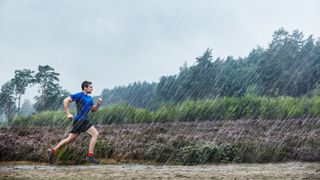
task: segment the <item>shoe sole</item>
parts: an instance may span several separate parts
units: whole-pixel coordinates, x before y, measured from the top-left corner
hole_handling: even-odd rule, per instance
[[[86,158],[85,157],[85,161],[91,163],[95,164],[99,164],[99,162],[95,162],[91,161]]]
[[[48,151],[47,155],[49,163],[49,164],[53,164],[52,163],[53,156],[50,160],[50,157],[51,151]]]

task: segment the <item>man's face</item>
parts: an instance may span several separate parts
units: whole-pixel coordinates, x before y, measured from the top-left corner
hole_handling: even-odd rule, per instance
[[[91,83],[89,86],[84,88],[84,89],[88,94],[92,94],[91,93],[93,89],[93,87]]]

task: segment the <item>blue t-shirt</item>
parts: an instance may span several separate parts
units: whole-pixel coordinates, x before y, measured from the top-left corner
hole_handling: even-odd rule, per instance
[[[86,93],[80,92],[79,93],[73,94],[70,95],[71,99],[76,102],[77,112],[76,117],[75,115],[74,120],[78,121],[79,120],[83,120],[87,119],[87,115],[91,108],[94,104],[91,96],[84,94]]]

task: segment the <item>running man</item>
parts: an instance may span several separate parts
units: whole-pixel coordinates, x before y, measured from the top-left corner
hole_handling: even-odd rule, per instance
[[[88,95],[92,92],[93,88],[92,83],[93,82],[85,81],[81,84],[82,92],[71,95],[64,99],[64,108],[68,119],[73,120],[73,124],[68,137],[60,141],[57,146],[53,148],[48,150],[48,158],[50,163],[52,163],[52,160],[57,151],[63,147],[64,145],[68,144],[74,140],[80,133],[85,132],[91,135],[90,145],[89,146],[89,150],[85,159],[87,161],[92,163],[99,164],[99,162],[93,156],[95,145],[99,134],[95,127],[88,121],[87,116],[90,110],[93,112],[97,111],[102,101],[100,97],[95,106],[93,102],[92,97]],[[77,113],[75,117],[69,112],[69,107],[72,101],[76,101]]]

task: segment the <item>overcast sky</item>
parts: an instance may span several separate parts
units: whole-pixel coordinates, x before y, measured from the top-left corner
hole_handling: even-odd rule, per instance
[[[96,1],[92,0],[53,0],[49,1],[41,0],[0,0],[0,86],[13,76],[14,70],[28,68],[36,71],[38,65],[50,65],[60,74],[60,84],[70,92],[81,92],[80,85],[83,80],[93,81],[94,89],[93,95],[99,95],[103,88],[110,88],[139,81],[158,82],[160,77],[164,75],[172,75],[179,72],[179,67],[186,61],[189,67],[195,62],[195,58],[201,55],[208,47],[213,49],[214,58],[218,57],[236,56],[246,56],[252,49],[258,45],[265,47],[271,41],[273,32],[281,27],[291,32],[296,29],[303,31],[306,36],[312,34],[317,38],[320,34],[320,0],[236,0],[107,0]],[[26,98],[31,99],[36,95],[35,87],[27,91]]]

